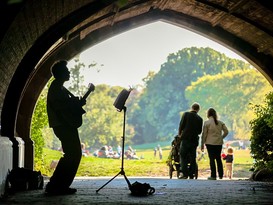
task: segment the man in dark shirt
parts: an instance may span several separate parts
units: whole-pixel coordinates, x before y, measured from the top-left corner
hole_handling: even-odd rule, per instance
[[[77,114],[80,118],[81,121],[82,113],[76,113],[75,109],[78,112],[86,102],[84,98],[80,99],[76,97],[71,93],[63,86],[64,82],[69,80],[70,76],[70,73],[67,67],[67,61],[62,60],[57,62],[52,66],[51,71],[54,79],[49,88],[47,98],[47,110],[49,125],[53,130],[57,138],[61,141],[62,149],[64,154],[59,161],[55,170],[48,184],[47,184],[45,192],[50,195],[74,194],[77,190],[73,188],[70,188],[76,174],[82,155],[81,144],[77,128],[81,125],[81,122],[77,124],[73,124]],[[90,89],[94,90],[94,86]]]
[[[189,176],[192,180],[193,179],[195,174],[196,168],[196,150],[199,143],[199,135],[202,132],[203,120],[197,113],[198,113],[200,109],[200,105],[197,103],[193,103],[190,111],[184,112],[181,118],[179,126],[178,135],[181,139],[180,150],[180,169],[182,173],[179,178],[183,179],[187,179]],[[190,166],[188,170],[188,167],[188,163],[190,163]]]

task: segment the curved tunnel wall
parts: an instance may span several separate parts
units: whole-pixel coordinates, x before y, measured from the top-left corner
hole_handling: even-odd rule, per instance
[[[56,41],[62,37],[91,14],[97,12],[106,6],[105,4],[90,4],[83,8],[79,7],[80,3],[84,5],[89,1],[81,1],[74,7],[69,9],[63,13],[61,17],[57,18],[48,25],[48,29],[44,31],[40,31],[40,37],[36,32],[37,38],[30,41],[28,46],[25,46],[25,53],[21,49],[22,53],[17,60],[18,66],[15,61],[11,66],[16,69],[11,78],[9,84],[4,100],[1,116],[1,136],[8,136],[14,144],[13,166],[18,166],[18,155],[17,142],[14,137],[16,132],[25,142],[25,167],[33,168],[33,145],[30,136],[30,130],[31,118],[35,104],[41,91],[51,76],[49,70],[52,63],[58,59],[71,59],[77,54],[98,43],[117,34],[154,21],[161,20],[171,23],[196,32],[226,45],[236,51],[256,66],[272,84],[273,77],[271,61],[273,62],[271,57],[262,53],[258,53],[256,48],[239,38],[218,27],[214,27],[210,24],[201,20],[177,12],[160,10],[152,10],[144,14],[132,16],[125,20],[116,22],[112,25],[103,26],[93,31],[83,39],[80,39],[80,35],[76,33],[70,38],[66,39],[55,49],[50,52],[41,60],[43,56]],[[104,17],[111,18],[113,14]],[[106,19],[100,18],[102,22]]]

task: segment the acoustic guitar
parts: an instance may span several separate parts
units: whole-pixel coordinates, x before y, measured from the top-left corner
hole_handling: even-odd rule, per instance
[[[68,123],[70,126],[78,128],[79,127],[82,125],[82,115],[86,113],[82,106],[83,106],[82,101],[85,101],[90,94],[92,92],[95,90],[95,86],[91,83],[89,83],[87,92],[85,93],[83,97],[80,98],[75,96],[69,91],[67,90],[71,98],[71,106],[72,108],[70,112],[68,113],[64,113],[65,115],[65,119]]]

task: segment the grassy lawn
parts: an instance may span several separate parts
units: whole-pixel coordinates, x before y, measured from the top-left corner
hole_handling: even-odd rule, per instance
[[[154,158],[153,154],[153,149],[149,149],[137,150],[137,156],[143,156],[143,159],[136,160],[132,160],[124,159],[124,170],[127,176],[147,176],[154,177],[169,176],[168,169],[169,168],[166,163],[169,153],[169,148],[167,147],[164,149],[163,147],[163,158],[164,159],[160,160],[158,154],[156,158]],[[121,169],[121,159],[99,158],[92,156],[88,156],[86,157],[82,157],[81,163],[77,172],[77,176],[115,176]],[[249,178],[251,174],[249,170],[252,166],[253,159],[251,158],[249,150],[234,150],[234,178]],[[52,160],[58,160],[62,154],[59,151],[44,149],[45,156],[44,159],[44,168],[41,169],[42,174],[50,177],[54,170],[49,168]],[[199,178],[209,176],[209,164],[208,157],[206,154],[205,159],[198,161],[198,172]],[[172,174],[175,176],[176,173]]]
[[[235,150],[234,153],[234,175],[233,173],[234,178],[248,178],[251,176],[252,172],[248,170],[252,167],[253,161],[253,160],[250,155],[250,150]],[[201,177],[208,177],[210,173],[209,162],[207,154],[205,160],[198,161],[199,175]],[[225,161],[223,161],[223,165],[225,165]]]

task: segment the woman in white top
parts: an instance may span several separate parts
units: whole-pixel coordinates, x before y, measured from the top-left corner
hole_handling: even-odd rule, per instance
[[[223,139],[228,135],[228,130],[226,126],[222,121],[218,120],[217,114],[215,110],[213,108],[209,108],[207,112],[207,114],[208,120],[205,121],[203,127],[202,137],[201,144],[201,150],[204,151],[204,146],[205,144],[208,152],[210,162],[211,176],[207,178],[210,180],[216,180],[216,166],[215,162],[216,160],[217,166],[218,176],[221,180],[223,177],[223,166],[221,156],[222,147],[223,143]]]

